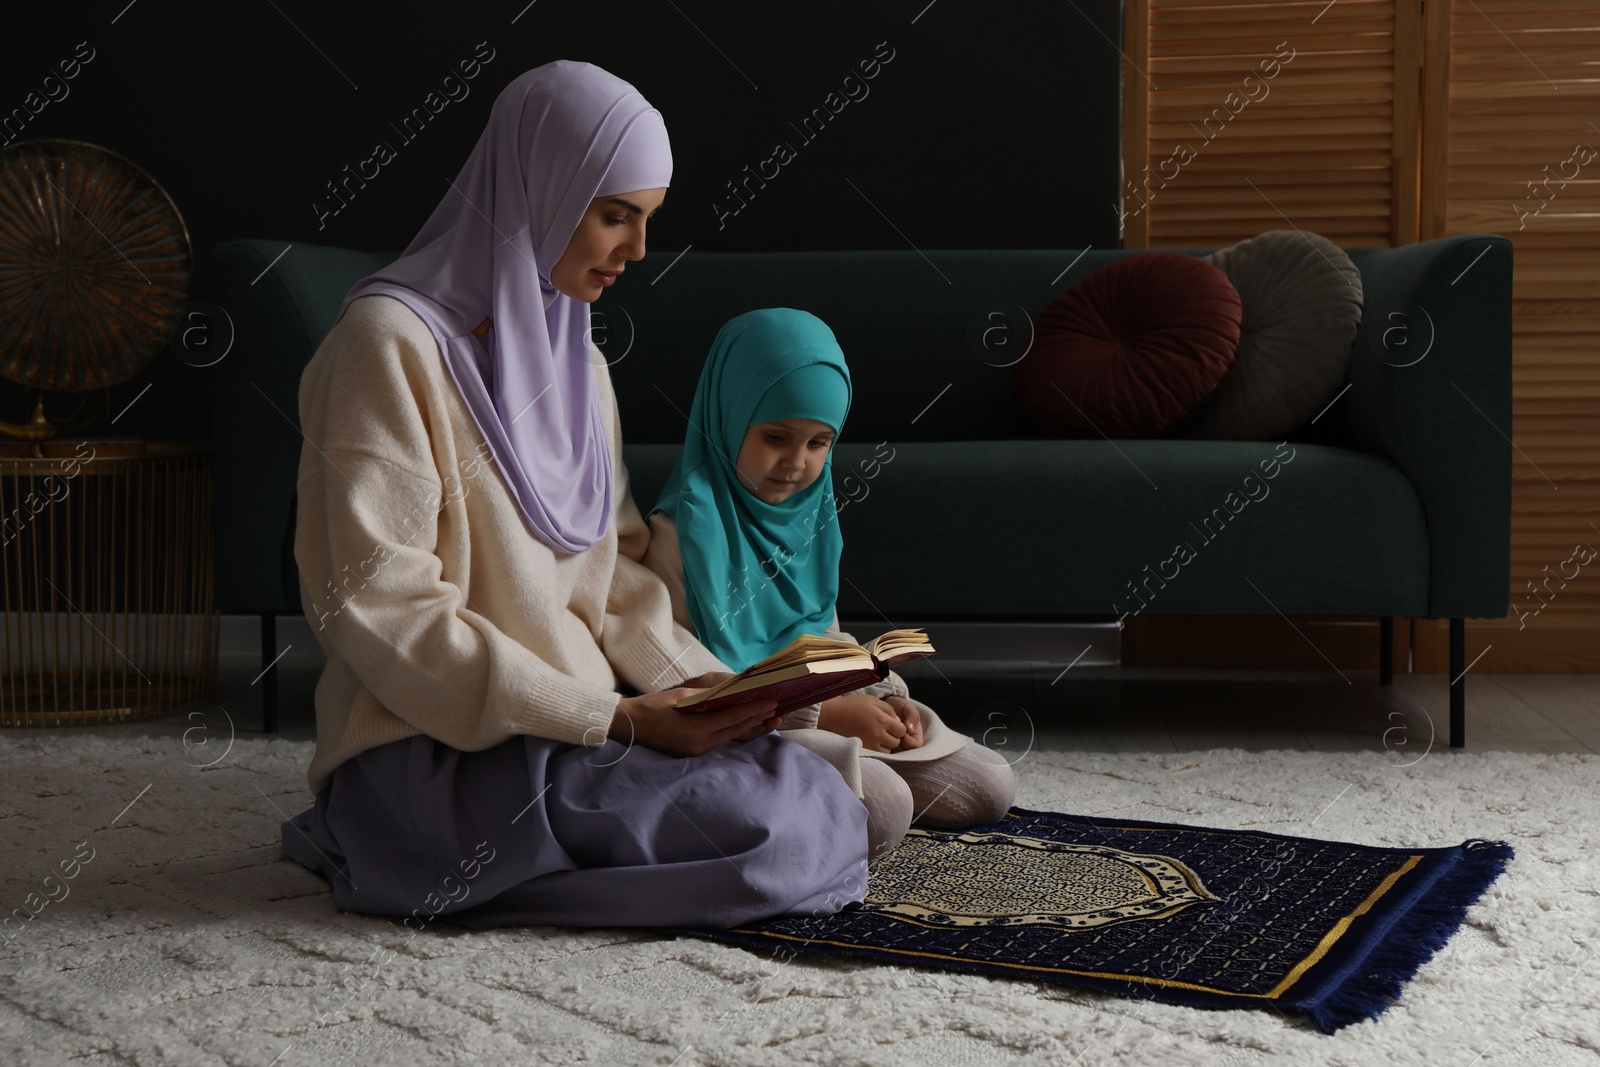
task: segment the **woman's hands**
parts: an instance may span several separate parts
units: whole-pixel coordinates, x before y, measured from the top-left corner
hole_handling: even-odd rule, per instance
[[[683,712],[676,707],[676,701],[682,697],[701,691],[701,687],[682,686],[661,692],[619,699],[608,737],[629,744],[637,743],[664,753],[677,756],[699,756],[730,740],[752,740],[776,728],[781,718],[771,713],[778,703],[770,699],[741,704],[709,712]]]
[[[824,701],[821,705],[817,727],[843,735],[861,738],[864,747],[872,751],[888,753],[919,747],[922,743],[920,715],[913,704],[901,697],[876,698],[860,693],[854,693]]]

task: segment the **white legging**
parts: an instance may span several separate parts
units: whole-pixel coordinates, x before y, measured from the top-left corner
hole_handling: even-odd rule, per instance
[[[1012,805],[1015,797],[1015,780],[1009,763],[997,753],[970,740],[950,755],[927,761],[893,761],[864,756],[860,759],[861,779],[868,816],[869,862],[886,854],[901,840],[912,823],[935,829],[962,829],[999,822]]]

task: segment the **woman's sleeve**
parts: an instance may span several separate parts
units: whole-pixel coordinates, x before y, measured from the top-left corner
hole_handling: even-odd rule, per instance
[[[682,556],[677,540],[675,520],[667,513],[657,511],[648,516],[649,542],[642,563],[660,578],[668,593],[674,621],[692,632],[694,628],[688,610],[684,584]]]
[[[431,737],[461,750],[480,750],[522,733],[596,747],[605,742],[620,695],[558,672],[475,610],[457,585],[445,578],[435,550],[438,512],[449,502],[440,479],[361,451],[332,447],[313,451],[300,481],[295,550],[311,623],[320,642],[339,655],[384,708]]]
[[[338,324],[301,379],[299,403],[304,444],[300,466],[294,551],[308,620],[321,644],[342,659],[384,708],[427,735],[461,750],[481,750],[521,733],[592,746],[605,743],[620,694],[561,673],[498,628],[469,602],[459,586],[445,576],[438,550],[438,514],[465,486],[439,475],[416,366],[436,354],[418,351],[397,326],[374,320],[370,307],[359,316],[366,325]]]
[[[619,430],[620,416],[614,395],[608,397],[612,414],[611,434],[614,463],[614,517],[618,539],[618,548],[600,647],[623,680],[643,694],[669,689],[707,672],[730,669],[699,642],[686,623],[686,607],[680,617],[663,576],[645,562],[652,532],[632,499]],[[678,579],[681,590],[681,559]]]

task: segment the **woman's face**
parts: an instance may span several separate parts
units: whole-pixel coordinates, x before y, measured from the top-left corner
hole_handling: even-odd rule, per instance
[[[592,200],[560,259],[551,269],[551,282],[558,291],[574,299],[585,302],[594,302],[614,278],[624,270],[627,262],[644,257],[646,224],[663,202],[667,188],[658,188],[596,198]]]
[[[753,424],[748,427],[736,464],[741,485],[768,504],[778,504],[811,485],[821,473],[835,436],[833,428],[822,422],[803,418],[793,418]]]

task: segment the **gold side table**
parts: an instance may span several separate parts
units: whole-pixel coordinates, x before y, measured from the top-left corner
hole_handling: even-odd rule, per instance
[[[212,599],[211,446],[201,443],[58,439],[36,443],[0,442],[0,700],[0,726],[60,726],[154,718],[215,695],[220,619]]]

